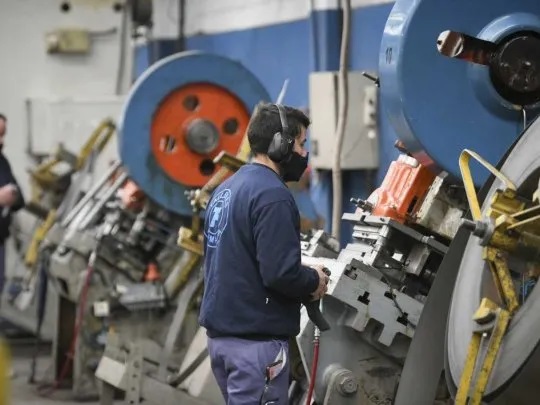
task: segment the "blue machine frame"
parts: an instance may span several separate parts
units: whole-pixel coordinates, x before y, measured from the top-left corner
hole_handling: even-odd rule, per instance
[[[170,178],[157,163],[152,153],[150,133],[153,117],[161,102],[173,91],[183,86],[195,83],[210,83],[228,90],[241,100],[250,115],[259,101],[269,101],[270,97],[267,91],[256,77],[240,63],[224,57],[202,52],[192,51],[169,56],[156,63],[138,78],[129,94],[120,118],[119,143],[119,151],[120,157],[131,179],[153,200],[166,209],[180,215],[192,216],[192,209],[185,194],[188,188]]]
[[[462,150],[466,148],[477,151],[490,162],[497,163],[524,128],[522,110],[504,100],[496,91],[490,80],[487,67],[445,57],[438,53],[436,41],[440,33],[447,30],[453,30],[494,42],[517,31],[529,31],[540,32],[540,0],[494,0],[486,1],[472,0],[398,0],[391,11],[382,37],[379,65],[381,92],[391,123],[408,150],[423,163],[447,172],[456,178],[460,177],[458,158]],[[489,173],[476,165],[472,169],[476,185],[483,184]],[[529,111],[528,118],[533,118],[538,111]]]

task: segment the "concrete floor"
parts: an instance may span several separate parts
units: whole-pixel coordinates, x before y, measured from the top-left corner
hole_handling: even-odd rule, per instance
[[[100,401],[93,401],[77,402],[72,399],[70,390],[58,390],[54,391],[48,390],[43,393],[38,392],[40,385],[43,389],[43,381],[50,381],[50,374],[52,369],[51,348],[50,343],[45,343],[39,346],[39,356],[36,363],[36,371],[34,376],[36,383],[32,384],[28,381],[31,374],[32,358],[36,350],[34,338],[27,333],[16,327],[4,319],[0,319],[0,332],[4,341],[9,346],[13,376],[10,381],[9,387],[11,400],[7,405],[48,405],[52,404],[75,405],[85,404],[86,405],[97,405]],[[124,402],[117,402],[114,404],[120,404]]]
[[[49,393],[45,396],[38,393],[38,383],[31,385],[28,381],[31,371],[32,354],[34,350],[33,345],[18,342],[10,345],[12,360],[12,367],[15,375],[11,380],[11,401],[9,405],[47,405],[51,404],[78,405],[82,402],[72,401],[69,390],[59,390]],[[51,368],[51,361],[49,353],[50,347],[44,346],[42,351],[46,352],[38,358],[35,377],[38,381],[43,380]],[[97,400],[96,402],[83,402],[88,405],[100,404]]]

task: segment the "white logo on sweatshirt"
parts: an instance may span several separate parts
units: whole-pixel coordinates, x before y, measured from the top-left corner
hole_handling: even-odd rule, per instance
[[[230,189],[224,189],[217,194],[212,200],[208,208],[208,217],[207,215],[208,224],[205,231],[205,235],[207,242],[207,247],[214,248],[218,245],[221,237],[227,226],[231,193]]]

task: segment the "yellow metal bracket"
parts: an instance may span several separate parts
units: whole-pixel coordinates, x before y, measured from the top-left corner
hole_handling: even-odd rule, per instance
[[[45,220],[40,225],[36,230],[33,235],[30,243],[25,255],[25,265],[30,268],[34,267],[37,261],[39,254],[39,248],[42,242],[45,238],[48,232],[52,227],[56,220],[56,210],[52,209],[49,212]]]
[[[224,151],[221,151],[216,157],[213,162],[217,164],[221,165],[232,171],[236,171],[246,163],[246,161],[232,155],[231,155]]]
[[[38,216],[42,221],[32,236],[30,243],[25,253],[25,264],[31,273],[26,280],[31,280],[35,274],[35,265],[37,261],[41,244],[56,221],[57,216],[56,210],[64,197],[65,187],[64,177],[72,174],[82,169],[93,152],[101,153],[111,139],[116,129],[114,122],[109,117],[99,124],[82,147],[77,155],[65,150],[61,144],[53,155],[30,172],[31,186],[31,197],[27,204],[27,210]],[[69,168],[68,173],[61,175],[55,172],[56,166],[65,162]],[[54,198],[44,198],[50,195]],[[47,204],[42,203],[46,200]]]
[[[520,221],[521,217],[537,212],[535,207],[525,210],[525,203],[518,197],[514,183],[475,152],[464,150],[460,156],[459,163],[472,216],[475,221],[483,221],[482,213],[474,185],[469,165],[471,157],[480,163],[504,184],[505,190],[496,190],[486,211],[487,220],[495,224],[484,242],[483,257],[489,268],[499,296],[500,305],[484,297],[473,318],[475,325],[455,400],[455,405],[465,405],[470,397],[469,405],[480,405],[488,383],[505,334],[512,317],[520,306],[506,259],[507,254],[516,252],[523,241],[523,234],[513,230],[518,226],[528,225],[531,221],[530,217]],[[489,336],[489,341],[481,363],[479,358],[483,340]]]
[[[231,172],[235,172],[246,163],[249,158],[250,150],[248,138],[246,133],[235,157],[223,151],[214,158],[214,163],[222,166],[201,189],[193,190],[190,194],[191,204],[193,208],[192,224],[191,229],[184,227],[179,228],[177,244],[181,247],[189,251],[198,255],[203,256],[203,240],[200,227],[200,212],[206,208],[209,199],[212,192],[218,185],[222,183]]]
[[[116,130],[116,126],[113,120],[109,118],[107,118],[100,123],[92,133],[87,141],[83,146],[79,152],[76,163],[76,170],[80,170],[82,168],[93,151],[95,151],[100,154],[109,142]]]
[[[11,394],[10,379],[9,374],[11,367],[11,356],[9,348],[7,344],[3,338],[0,338],[0,405],[7,405],[11,403]]]
[[[500,295],[499,297],[509,313],[513,315],[519,306],[519,302],[515,290],[508,265],[501,251],[490,247],[484,248],[483,257],[486,260],[488,264],[497,288],[497,290]]]
[[[474,332],[468,350],[466,363],[461,378],[455,401],[456,405],[466,404],[470,393],[470,400],[469,405],[480,405],[486,388],[505,333],[511,319],[511,314],[487,299],[483,299],[481,304],[475,315],[482,313],[484,318],[475,319],[478,325]],[[473,380],[482,341],[486,333],[486,329],[482,327],[481,320],[486,318],[492,319],[489,329],[489,342],[484,357],[477,374],[476,384],[471,394],[471,384]]]
[[[518,310],[519,304],[512,281],[509,269],[501,253],[498,249],[487,247],[484,251],[484,258],[488,263],[501,300],[505,304],[506,309],[502,308],[487,298],[483,298],[479,307],[473,317],[476,327],[473,331],[473,335],[470,342],[465,365],[462,374],[455,401],[455,405],[465,405],[470,396],[469,405],[480,405],[487,386],[506,331],[514,313]],[[481,346],[484,336],[489,336],[489,341],[483,359],[478,369],[479,359]]]
[[[482,218],[481,209],[475,189],[469,164],[471,156],[473,158],[503,182],[511,195],[515,195],[516,188],[512,181],[509,179],[488,162],[475,152],[466,149],[462,151],[459,160],[459,164],[464,184],[467,197],[470,207],[472,216],[474,220],[479,220]]]
[[[198,232],[194,234],[193,230],[185,227],[181,227],[179,231],[177,244],[184,249],[193,253],[199,256],[203,256],[203,246],[202,235]]]

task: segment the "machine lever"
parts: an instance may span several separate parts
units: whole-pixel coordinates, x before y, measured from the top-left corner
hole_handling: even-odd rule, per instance
[[[448,30],[440,34],[437,41],[437,48],[442,55],[449,57],[463,60],[477,64],[488,66],[490,65],[492,58],[497,49],[497,45],[492,42],[473,37],[465,34]]]
[[[315,301],[305,302],[304,304],[306,308],[309,318],[320,331],[326,331],[330,329],[330,326],[322,314],[319,307],[320,300]]]
[[[376,86],[376,87],[380,87],[380,81],[378,77],[374,76],[367,72],[362,72],[362,75],[373,82]]]
[[[306,300],[303,303],[306,308],[309,318],[320,331],[326,331],[330,329],[330,326],[328,322],[324,317],[320,309],[320,300],[312,301],[311,297]],[[331,273],[328,268],[324,268],[323,270],[328,277]]]

